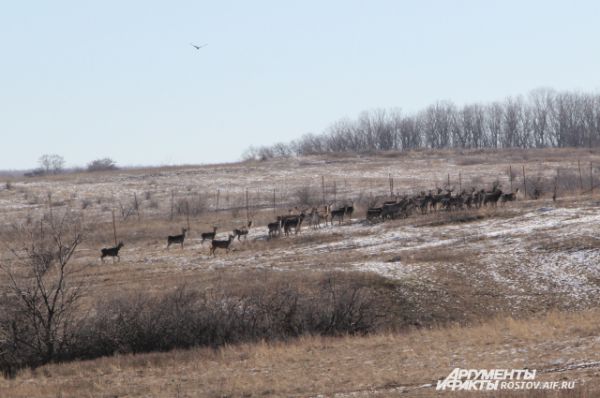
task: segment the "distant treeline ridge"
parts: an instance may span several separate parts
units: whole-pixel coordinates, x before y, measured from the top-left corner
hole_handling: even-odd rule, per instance
[[[440,101],[412,115],[404,115],[397,109],[386,110],[382,109],[362,112],[355,120],[343,119],[334,123],[321,134],[307,134],[289,143],[278,143],[271,146],[251,147],[243,154],[244,159],[264,159],[289,156],[347,152],[356,153],[379,151],[398,151],[419,149],[472,148],[533,148],[556,147],[595,147],[600,145],[600,94],[567,91],[559,92],[549,89],[536,89],[526,96],[510,97],[503,101],[484,104],[470,104],[459,107],[449,101]]]

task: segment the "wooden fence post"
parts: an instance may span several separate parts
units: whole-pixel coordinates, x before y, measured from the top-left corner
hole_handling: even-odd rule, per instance
[[[336,203],[337,199],[336,200],[337,194],[337,189],[336,182],[334,179],[333,186],[333,191],[334,199],[334,203]]]
[[[592,163],[590,160],[590,183],[591,197],[593,198],[594,191],[593,180],[593,170]]]
[[[170,220],[173,220],[174,214],[174,192],[175,191],[171,190],[171,194],[170,209]]]
[[[583,192],[582,173],[581,170],[581,164],[580,160],[578,160],[578,164],[579,178],[579,194],[581,195]]]
[[[245,200],[246,214],[247,222],[250,221],[249,216],[249,203],[248,190],[246,187],[245,194]]]
[[[189,214],[190,213],[189,206],[189,202],[187,198],[185,203],[186,211],[187,230],[190,231],[191,231],[190,225],[190,221]]]
[[[134,194],[134,208],[136,211],[137,217],[139,222],[140,219],[139,204],[139,203],[137,199],[137,195],[135,191]]]
[[[117,244],[117,238],[116,223],[115,218],[114,209],[112,209],[112,221],[113,229],[114,241],[115,247]]]
[[[557,198],[558,190],[559,173],[559,169],[557,168],[554,184],[553,201],[555,202]]]
[[[526,178],[525,171],[525,167],[523,164],[522,168],[523,176],[523,183],[524,193],[525,201],[527,198],[527,193]]]

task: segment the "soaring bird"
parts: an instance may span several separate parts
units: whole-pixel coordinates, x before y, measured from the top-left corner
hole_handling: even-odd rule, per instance
[[[199,46],[192,43],[189,44],[194,47],[194,48],[198,50],[208,45],[206,44],[204,44]]]

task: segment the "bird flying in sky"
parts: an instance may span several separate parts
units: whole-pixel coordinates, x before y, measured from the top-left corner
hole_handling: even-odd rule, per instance
[[[189,44],[194,47],[194,48],[198,50],[208,45],[206,44],[200,45],[196,45],[192,43]]]

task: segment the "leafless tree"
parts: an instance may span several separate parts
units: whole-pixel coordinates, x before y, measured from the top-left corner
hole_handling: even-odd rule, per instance
[[[81,287],[72,283],[72,268],[69,263],[82,239],[83,234],[79,216],[67,210],[63,215],[48,215],[38,223],[23,227],[16,227],[18,246],[26,244],[25,248],[10,248],[14,259],[0,263],[0,268],[7,280],[0,304],[0,369],[9,376],[22,366],[37,366],[60,358],[68,346],[76,330],[78,305],[82,295]]]
[[[487,107],[487,128],[488,132],[486,142],[487,140],[487,147],[493,148],[497,148],[500,142],[501,135],[502,129],[502,120],[504,111],[502,105],[496,102]]]
[[[405,150],[420,148],[440,148],[557,147],[572,146],[576,147],[600,145],[600,96],[575,92],[555,92],[549,89],[533,90],[527,97],[510,97],[503,101],[489,104],[467,104],[458,109],[451,101],[438,102],[413,115],[401,115],[399,111],[379,109],[363,112],[354,120],[345,118],[332,124],[323,134],[307,134],[289,144],[278,143],[274,146],[248,149],[246,157],[266,159],[273,157],[327,153]]]
[[[539,148],[551,145],[552,142],[549,136],[549,113],[552,100],[554,93],[552,90],[546,89],[538,89],[531,92],[529,97],[531,106],[532,116],[532,126],[535,146]]]
[[[62,172],[64,168],[65,161],[63,157],[55,154],[44,154],[39,158],[38,163],[40,167],[44,172],[46,174],[57,174]]]

